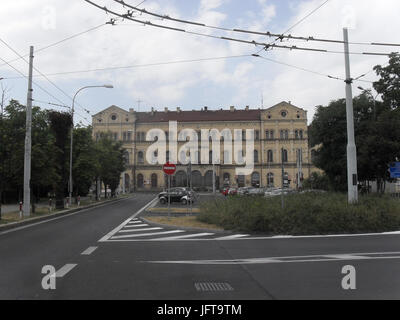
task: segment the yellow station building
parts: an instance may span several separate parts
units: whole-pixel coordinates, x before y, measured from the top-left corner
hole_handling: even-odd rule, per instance
[[[233,159],[232,164],[226,164],[224,160],[224,140],[220,141],[220,155],[221,163],[211,164],[212,153],[209,163],[201,163],[188,165],[177,163],[177,169],[172,179],[172,186],[187,186],[190,176],[192,185],[195,190],[212,190],[214,169],[217,189],[226,186],[233,186],[237,187],[248,186],[265,187],[270,186],[281,187],[283,182],[288,182],[291,188],[297,188],[302,178],[306,178],[314,171],[320,171],[312,165],[307,130],[307,111],[293,105],[289,102],[282,102],[266,109],[251,109],[247,107],[239,110],[232,106],[228,109],[210,110],[206,107],[200,110],[184,111],[179,108],[173,111],[167,109],[163,111],[137,112],[132,109],[128,111],[116,106],[112,106],[92,116],[93,138],[97,139],[102,133],[111,133],[113,139],[122,141],[125,150],[126,170],[122,175],[120,187],[121,191],[126,192],[145,190],[163,190],[167,185],[166,175],[162,172],[162,164],[152,164],[147,162],[146,155],[147,148],[155,141],[146,141],[146,135],[148,131],[155,128],[163,130],[166,134],[167,151],[169,144],[168,134],[170,121],[176,121],[178,132],[184,129],[192,129],[199,133],[202,129],[231,130],[234,136],[234,129],[243,131],[243,150],[245,150],[245,135],[246,129],[254,129],[254,169],[250,175],[237,175],[235,170],[238,166]],[[178,141],[178,150],[187,141]]]

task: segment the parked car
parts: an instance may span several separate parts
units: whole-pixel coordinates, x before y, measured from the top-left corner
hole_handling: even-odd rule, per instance
[[[249,188],[251,187],[242,187],[238,188],[237,194],[240,195],[247,195],[249,192]]]
[[[266,191],[265,190],[264,196],[267,197],[271,197],[281,195],[283,193],[284,195],[297,192],[297,191],[292,189],[286,188],[272,188],[274,189],[270,189]]]
[[[229,193],[230,188],[228,187],[224,187],[221,191],[221,193],[222,195],[227,196]]]
[[[228,192],[228,195],[237,195],[238,191],[238,188],[234,187],[231,187]]]
[[[169,192],[170,202],[179,202],[185,204],[187,204],[187,202],[194,201],[196,197],[194,192],[188,188],[181,187],[177,187],[175,188],[171,188]],[[158,194],[159,202],[162,204],[167,204],[168,202],[168,191],[164,191]]]

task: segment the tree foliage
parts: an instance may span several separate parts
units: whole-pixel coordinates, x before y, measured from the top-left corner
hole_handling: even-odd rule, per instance
[[[398,55],[391,55],[388,67],[375,66],[375,70],[380,78],[373,86],[381,96],[383,101],[376,101],[368,90],[353,99],[355,137],[357,149],[357,168],[359,181],[371,181],[376,180],[378,184],[378,189],[383,190],[385,181],[389,181],[388,164],[400,156],[400,108],[398,108],[400,101],[400,59]],[[340,99],[331,102],[328,106],[318,106],[309,130],[311,146],[317,146],[314,159],[314,164],[324,170],[334,188],[343,191],[347,189],[347,168],[346,151],[347,139],[346,116],[346,99]]]

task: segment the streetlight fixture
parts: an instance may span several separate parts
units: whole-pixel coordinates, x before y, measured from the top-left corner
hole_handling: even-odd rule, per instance
[[[72,202],[72,192],[73,188],[72,179],[72,160],[73,140],[73,130],[74,126],[73,122],[74,110],[75,99],[78,93],[83,90],[89,88],[102,88],[100,87],[112,89],[114,85],[108,84],[104,84],[106,85],[101,85],[85,86],[79,89],[75,94],[73,98],[71,113],[72,117],[71,133],[70,146],[70,158],[69,187],[69,203],[71,206]]]

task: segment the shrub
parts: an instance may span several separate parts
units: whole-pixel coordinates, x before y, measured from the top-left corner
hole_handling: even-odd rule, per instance
[[[275,235],[289,234],[294,235],[380,232],[400,230],[400,203],[399,199],[383,196],[369,195],[360,197],[357,204],[351,205],[347,204],[347,195],[338,193],[310,193],[284,195],[284,209],[281,208],[281,197],[266,198],[260,197],[229,197],[225,199],[217,199],[211,202],[203,203],[201,207],[201,212],[198,218],[201,221],[218,225],[228,230],[251,232],[260,232]]]

